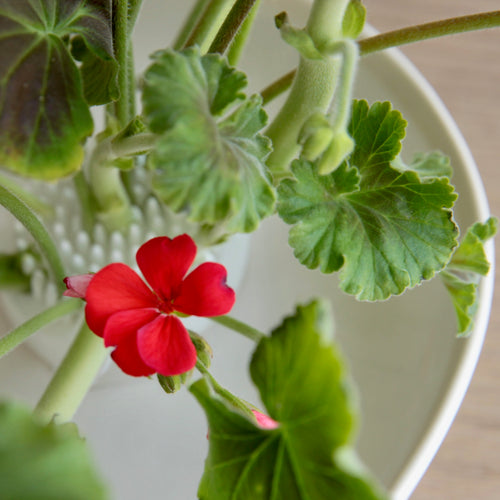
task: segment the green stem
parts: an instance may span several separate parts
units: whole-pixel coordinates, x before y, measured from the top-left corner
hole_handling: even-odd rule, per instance
[[[74,311],[81,309],[83,303],[79,300],[64,300],[36,315],[21,325],[11,331],[0,339],[0,358],[15,348],[43,327],[55,320]]]
[[[108,231],[122,231],[127,227],[131,220],[132,216],[128,195],[121,178],[121,173],[118,168],[101,164],[92,161],[89,167],[89,181],[98,206],[97,215]]]
[[[114,0],[113,5],[114,47],[115,57],[118,63],[119,68],[118,75],[118,84],[120,95],[119,99],[115,103],[115,115],[123,128],[128,122],[130,117],[129,110],[129,74],[128,70],[129,56],[129,39],[128,16],[128,1],[124,0]]]
[[[359,41],[360,53],[364,55],[394,47],[438,37],[453,34],[457,34],[477,30],[491,28],[500,26],[500,11],[487,12],[442,20],[409,27],[381,34]]]
[[[217,323],[235,331],[241,334],[257,343],[263,338],[265,337],[265,334],[243,322],[229,316],[218,316],[214,317],[210,317],[211,320]]]
[[[97,201],[99,218],[110,231],[121,230],[128,225],[131,219],[131,213],[128,194],[118,169],[108,164],[118,158],[145,153],[153,147],[157,138],[155,134],[145,133],[119,139],[114,136],[101,141],[94,150],[89,163],[89,181],[92,187],[92,193]]]
[[[298,142],[299,134],[305,122],[315,113],[325,113],[329,108],[338,83],[340,67],[342,62],[340,58],[328,57],[313,60],[301,57],[296,75],[289,96],[278,114],[268,128],[266,134],[271,138],[273,145],[273,151],[269,157],[267,163],[276,180],[288,174],[290,162],[298,155],[300,149]],[[315,0],[306,27],[307,31],[318,49],[330,46],[342,39],[342,22],[349,0]]]
[[[63,279],[67,276],[58,252],[56,247],[51,237],[42,223],[27,205],[4,187],[0,186],[0,204],[4,206],[9,212],[21,222],[34,238],[47,262],[54,280],[60,292],[65,290]]]
[[[173,44],[174,50],[180,50],[186,43],[189,38],[195,27],[199,21],[203,12],[206,8],[210,1],[211,0],[197,0],[187,17]]]
[[[118,158],[145,153],[153,147],[157,138],[155,134],[145,133],[119,139],[115,136],[105,139],[96,146],[89,161],[89,181],[92,187],[92,192],[98,205],[98,215],[109,231],[121,230],[128,225],[131,219],[131,213],[128,194],[118,169],[108,164]]]
[[[312,38],[316,47],[321,51],[322,48],[342,39],[343,35],[342,25],[345,12],[350,0],[314,0],[306,26],[306,30]]]
[[[8,177],[0,174],[0,184],[10,191],[18,198],[41,216],[50,217],[54,216],[54,208],[50,205],[46,204],[31,193],[25,190],[16,182]]]
[[[98,155],[93,154],[89,162],[88,181],[97,205],[96,214],[108,231],[121,231],[130,224],[131,216],[130,200],[122,181],[121,173],[118,169],[99,161]],[[120,125],[125,128],[131,118],[132,104],[135,100],[135,82],[131,75],[132,69],[130,36],[131,28],[129,24],[129,14],[131,24],[135,22],[141,2],[137,0],[130,2],[126,0],[113,0],[113,30],[115,57],[119,65],[118,78],[118,85],[121,97],[113,105],[114,113]]]
[[[92,196],[88,184],[82,171],[80,171],[74,176],[73,180],[75,188],[80,204],[83,226],[86,231],[90,234],[94,225],[95,219],[95,213],[92,201]]]
[[[235,67],[239,61],[257,14],[261,1],[257,0],[241,26],[232,43],[228,51],[227,56],[229,64]]]
[[[199,372],[207,378],[214,391],[220,396],[234,407],[238,409],[253,420],[255,418],[250,408],[239,398],[234,395],[229,391],[220,385],[215,379],[209,371],[201,362],[197,361],[196,366]]]
[[[257,0],[236,0],[236,1],[216,35],[208,51],[207,52],[224,54],[227,49],[237,34],[239,29],[253,8]]]
[[[92,333],[85,324],[84,324],[34,410],[34,415],[44,422],[50,422],[54,417],[58,423],[70,421],[92,384],[107,355],[107,351],[104,347],[102,339]]]
[[[129,118],[132,119],[136,113],[136,81],[133,46],[132,41],[132,35],[139,13],[143,0],[128,0],[127,28],[128,30],[127,74],[127,81],[129,105]]]
[[[134,58],[133,49],[132,44],[129,44],[128,55],[128,72],[127,77],[128,99],[128,115],[130,119],[134,118],[136,114],[136,80]]]
[[[210,0],[203,13],[196,24],[184,46],[185,47],[196,45],[200,47],[201,53],[206,53],[212,41],[230,10],[233,5],[235,0]]]
[[[406,44],[417,42],[452,34],[458,34],[476,30],[492,28],[500,26],[500,11],[492,11],[483,13],[438,21],[409,27],[385,33],[358,41],[361,56],[396,47]],[[268,103],[289,89],[293,82],[297,70],[292,70],[277,80],[261,91],[264,104]]]
[[[288,90],[292,84],[297,71],[294,69],[284,75],[275,81],[270,84],[260,92],[263,100],[263,105],[267,104]]]
[[[350,40],[345,40],[339,43],[339,52],[342,53],[343,58],[341,71],[339,77],[339,82],[334,101],[334,109],[331,110],[333,118],[331,125],[335,131],[346,130],[349,124],[352,101],[352,95],[355,73],[357,68],[358,56],[358,48],[355,42]]]
[[[157,134],[147,133],[142,133],[123,138],[118,138],[114,136],[105,139],[98,144],[93,152],[92,161],[98,164],[105,164],[119,158],[128,157],[146,153],[153,148],[158,138]],[[103,167],[105,168],[113,170],[113,167]]]

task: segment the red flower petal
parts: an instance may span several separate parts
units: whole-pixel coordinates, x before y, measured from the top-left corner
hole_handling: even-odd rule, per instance
[[[109,317],[117,312],[132,309],[153,308],[157,306],[157,299],[153,293],[136,273],[126,265],[119,263],[115,263],[107,266],[95,274],[87,289],[86,296],[87,305],[85,310],[86,320],[90,329],[99,336],[103,336],[104,327]]]
[[[170,376],[180,374],[190,370],[195,366],[197,357],[195,348],[191,340],[187,331],[178,318],[172,315],[160,315],[156,319],[139,330],[137,338],[137,343],[140,356],[146,364],[152,367],[159,373],[165,376]]]
[[[120,311],[110,316],[105,325],[103,334],[105,347],[120,345],[128,336],[132,335],[136,336],[139,329],[154,320],[159,314],[158,310],[154,309],[131,309],[124,311]]]
[[[129,375],[138,377],[141,376],[148,376],[155,373],[155,369],[144,363],[139,354],[137,346],[137,339],[136,335],[130,335],[119,344],[111,354],[112,358],[122,371]]]
[[[231,288],[226,285],[227,272],[223,265],[215,263],[208,262],[200,265],[183,280],[178,297],[173,302],[175,310],[186,314],[200,316],[216,316],[226,314],[230,311],[234,304],[235,300],[235,293]]]
[[[67,288],[67,289],[63,294],[64,296],[85,299],[87,289],[90,282],[93,278],[95,274],[84,274],[82,275],[76,275],[64,278],[64,282]]]
[[[183,278],[192,264],[196,255],[196,246],[192,238],[185,234],[172,239],[165,237],[157,237],[148,241],[140,247],[136,255],[137,262],[146,280],[157,294],[163,299],[168,301],[172,299],[175,294]]]

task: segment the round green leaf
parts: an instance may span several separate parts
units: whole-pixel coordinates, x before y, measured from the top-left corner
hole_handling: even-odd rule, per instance
[[[285,222],[294,226],[290,229],[289,242],[300,262],[310,268],[317,268],[326,273],[341,270],[341,288],[363,300],[381,300],[419,284],[422,279],[429,279],[446,265],[457,243],[458,230],[452,219],[451,209],[457,196],[447,177],[421,178],[412,169],[401,172],[392,168],[391,163],[399,152],[406,123],[398,112],[391,110],[390,103],[376,103],[370,109],[365,101],[354,102],[351,125],[348,129],[355,141],[355,148],[350,158],[329,175],[321,176],[315,163],[299,160],[292,164],[293,179],[284,179],[278,189],[278,212]]]
[[[271,149],[269,139],[259,133],[266,124],[267,117],[261,106],[260,95],[245,99],[240,90],[247,84],[245,76],[227,65],[224,59],[214,54],[201,56],[196,48],[181,52],[163,51],[156,54],[154,64],[146,71],[143,96],[145,117],[152,131],[161,135],[148,163],[154,171],[153,186],[160,198],[175,212],[187,211],[190,220],[210,225],[222,223],[227,233],[254,231],[261,219],[271,214],[274,208],[275,194],[264,162]]]

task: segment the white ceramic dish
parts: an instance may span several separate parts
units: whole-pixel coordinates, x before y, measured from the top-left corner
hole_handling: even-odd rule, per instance
[[[440,445],[462,400],[475,367],[486,330],[492,296],[493,272],[481,282],[479,307],[474,331],[468,340],[456,340],[454,312],[444,289],[437,280],[384,303],[360,303],[338,291],[336,278],[307,270],[296,262],[287,244],[287,227],[276,218],[271,218],[251,237],[250,260],[233,315],[267,331],[293,310],[296,302],[304,302],[315,296],[325,296],[331,299],[336,316],[337,336],[359,389],[362,408],[362,419],[358,447],[361,457],[389,489],[395,500],[407,499]],[[185,500],[194,498],[207,449],[205,418],[192,397],[185,390],[174,396],[165,396],[158,384],[146,379],[131,379],[117,373],[112,377],[98,381],[76,416],[82,434],[86,436],[104,475],[111,484],[113,498],[120,500],[152,499]],[[402,155],[409,159],[414,152],[439,149],[450,156],[455,170],[453,181],[460,195],[456,215],[463,228],[478,220],[485,220],[489,214],[484,190],[473,160],[457,128],[438,97],[414,67],[396,51],[364,58],[358,77],[357,96],[371,100],[391,100],[410,123]],[[295,66],[296,54],[282,43],[280,50],[271,50],[271,43],[281,43],[273,22],[273,15],[286,8],[294,22],[300,25],[306,17],[306,1],[271,0],[263,3],[260,14],[259,31],[243,65],[250,75],[250,90],[257,90]],[[249,341],[215,326],[204,332],[214,349],[213,373],[221,383],[243,397],[259,403],[245,370],[251,348]],[[49,368],[26,348],[20,348],[0,363],[0,396],[13,395],[30,403],[35,402],[50,376]],[[151,0],[147,2],[136,34],[139,41],[138,66],[144,67],[148,49],[167,45],[177,21],[187,8],[174,1]],[[488,258],[493,261],[493,245],[488,243]],[[166,19],[161,14],[173,10],[177,13]]]

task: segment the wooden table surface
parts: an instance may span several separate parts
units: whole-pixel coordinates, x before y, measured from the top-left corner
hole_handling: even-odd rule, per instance
[[[488,194],[491,212],[500,217],[500,28],[484,31],[452,36],[405,46],[402,50],[416,65],[435,88],[457,122],[475,158]],[[412,496],[412,500],[492,500],[500,498],[500,281],[500,264],[497,264],[495,293],[488,333],[476,371],[463,404],[443,444],[424,477]],[[368,12],[368,21],[381,32],[414,24],[461,15],[500,9],[500,0],[363,0]],[[500,244],[497,239],[497,262],[499,262]]]

